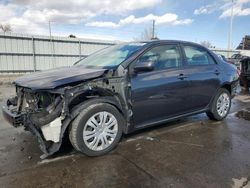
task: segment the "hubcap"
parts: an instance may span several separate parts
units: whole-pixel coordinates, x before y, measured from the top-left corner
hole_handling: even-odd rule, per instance
[[[230,98],[227,93],[222,93],[219,97],[217,101],[217,110],[218,114],[222,117],[225,117],[227,114],[229,110],[230,106]]]
[[[108,112],[104,111],[103,112],[99,112],[90,117],[88,121],[86,123],[84,127],[83,134],[83,138],[84,142],[89,149],[96,151],[104,150],[105,149],[111,145],[116,137],[118,129],[118,124],[116,119],[115,116]]]

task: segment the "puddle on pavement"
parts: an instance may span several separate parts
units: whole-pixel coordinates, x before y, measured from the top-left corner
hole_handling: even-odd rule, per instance
[[[235,115],[235,116],[241,119],[246,119],[244,120],[250,121],[250,108],[247,108],[249,109],[238,111]]]

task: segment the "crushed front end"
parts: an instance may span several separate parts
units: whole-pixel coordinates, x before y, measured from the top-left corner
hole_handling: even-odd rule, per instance
[[[8,121],[15,127],[22,126],[36,136],[39,142],[40,147],[44,154],[41,158],[44,158],[53,154],[59,150],[62,143],[62,140],[69,125],[84,107],[84,103],[89,100],[94,100],[98,98],[103,102],[106,102],[114,105],[118,107],[129,121],[131,116],[131,111],[129,105],[125,99],[127,95],[127,81],[122,77],[111,78],[99,78],[80,83],[57,88],[42,90],[34,90],[24,87],[16,86],[16,96],[7,100],[4,104],[3,109],[3,115],[7,121]],[[128,132],[128,130],[124,130],[124,132]]]
[[[36,92],[30,89],[16,86],[16,96],[7,100],[4,104],[3,109],[3,115],[7,121],[11,123],[15,127],[24,126],[25,130],[29,131],[37,137],[40,144],[40,149],[44,152],[45,156],[51,155],[60,148],[60,135],[62,125],[64,118],[64,113],[63,109],[64,101],[62,95],[58,93],[51,93],[46,91]]]

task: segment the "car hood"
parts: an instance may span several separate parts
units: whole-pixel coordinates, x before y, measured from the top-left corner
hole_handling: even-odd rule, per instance
[[[107,69],[85,68],[87,67],[81,66],[73,66],[71,67],[66,67],[58,68],[40,72],[35,73],[25,76],[22,77],[18,79],[13,83],[17,85],[18,86],[20,86],[29,88],[33,90],[39,90],[54,89],[63,85],[65,85],[77,82],[84,81],[102,76]]]

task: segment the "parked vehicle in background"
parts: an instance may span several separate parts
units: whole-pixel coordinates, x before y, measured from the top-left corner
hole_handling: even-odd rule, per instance
[[[234,54],[230,57],[232,58],[228,58],[228,62],[229,62],[233,64],[239,68],[240,68],[240,61],[248,56],[244,56],[239,53],[238,54]]]
[[[48,156],[59,150],[63,137],[68,136],[75,149],[89,156],[96,156],[104,154],[112,150],[118,143],[122,135],[147,127],[199,113],[206,113],[209,118],[219,121],[223,119],[228,115],[231,105],[231,100],[236,93],[239,75],[235,66],[223,61],[215,54],[203,46],[194,43],[179,41],[169,41],[155,40],[157,41],[136,42],[121,44],[110,47],[91,55],[69,68],[59,68],[25,76],[15,81],[17,96],[13,98],[8,99],[3,108],[4,117],[16,127],[23,126],[38,138],[41,150]]]
[[[221,54],[217,54],[220,59],[226,62],[228,62],[228,61],[225,56]]]
[[[245,58],[240,61],[240,85],[246,88],[247,90],[250,86],[250,57],[246,58]]]

